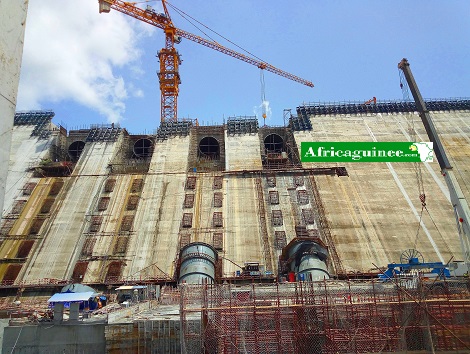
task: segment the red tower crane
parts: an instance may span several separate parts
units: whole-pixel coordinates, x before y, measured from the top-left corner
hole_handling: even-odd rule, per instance
[[[312,82],[303,79],[299,77],[279,69],[270,64],[237,52],[212,41],[203,38],[175,27],[172,21],[166,5],[166,0],[162,0],[164,13],[158,13],[149,6],[145,10],[135,6],[135,3],[126,2],[121,0],[98,0],[99,4],[99,12],[109,13],[111,9],[113,9],[164,30],[165,36],[165,47],[157,53],[160,63],[160,70],[158,74],[161,93],[161,121],[177,121],[177,101],[179,90],[179,85],[181,82],[179,74],[180,57],[174,45],[180,42],[181,38],[185,38],[233,57],[246,62],[261,69],[266,70],[300,83],[310,87],[314,86]]]

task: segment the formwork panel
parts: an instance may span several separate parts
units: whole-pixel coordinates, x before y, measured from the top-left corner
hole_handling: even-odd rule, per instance
[[[280,210],[272,210],[271,221],[272,226],[282,226],[283,224],[283,220],[282,211]]]
[[[94,237],[87,237],[83,245],[81,253],[81,256],[85,257],[89,257],[92,256],[93,252],[93,249],[96,242],[96,238]]]
[[[269,201],[269,202],[271,205],[275,205],[279,204],[279,195],[278,191],[269,191],[269,197],[268,195]]]
[[[57,180],[52,183],[51,188],[49,192],[50,197],[51,196],[54,196],[58,194],[62,188],[64,184],[64,181],[62,180]]]
[[[72,281],[77,283],[82,281],[84,277],[87,270],[88,264],[88,262],[77,262],[74,268],[72,275]]]
[[[2,224],[0,230],[0,235],[8,235],[10,231],[13,227],[17,219],[15,218],[7,218],[1,220]]]
[[[222,207],[223,201],[223,194],[220,192],[215,192],[213,198],[213,206],[217,208]]]
[[[268,188],[269,187],[272,187],[270,188],[276,187],[276,176],[274,175],[268,175],[266,178]]]
[[[141,192],[143,184],[143,179],[139,178],[138,179],[134,179],[131,186],[131,193],[136,193]]]
[[[297,187],[304,186],[304,177],[301,175],[294,175],[293,179],[293,183],[294,187]]]
[[[114,246],[113,253],[114,255],[119,254],[124,254],[126,253],[129,240],[129,237],[125,236],[119,236],[118,238],[117,236],[116,242]]]
[[[11,210],[11,214],[20,214],[25,206],[27,201],[25,200],[16,200],[13,205],[12,209]]]
[[[33,182],[29,182],[25,184],[23,188],[23,193],[22,193],[24,196],[31,195],[34,188],[36,187],[37,183]]]
[[[308,194],[306,190],[297,190],[297,202],[301,205],[305,205],[309,203],[309,198]]]
[[[286,241],[286,235],[285,231],[275,231],[275,236],[274,245],[277,250],[281,250],[282,248],[286,246],[287,242]]]
[[[116,184],[116,179],[112,178],[108,179],[107,179],[105,183],[104,190],[105,193],[109,193],[113,192],[114,188]]]
[[[185,198],[183,203],[183,207],[186,208],[193,208],[194,204],[194,199],[195,195],[193,194],[185,194]]]
[[[116,261],[109,263],[108,268],[105,279],[105,283],[110,283],[117,282],[120,278],[122,269],[122,265],[123,265],[121,261]]]
[[[110,197],[101,197],[99,201],[97,209],[99,210],[97,211],[103,211],[107,209],[110,201]]]
[[[135,215],[125,215],[122,219],[120,227],[120,231],[124,231],[123,232],[127,231],[131,231]]]
[[[100,228],[103,221],[103,217],[98,215],[96,215],[91,217],[90,227],[89,228],[89,232],[94,233],[98,232]]]
[[[5,285],[10,285],[14,283],[23,265],[24,264],[9,264],[7,268],[2,280],[2,284]]]
[[[185,188],[188,189],[194,190],[196,185],[196,177],[194,176],[188,176],[186,180]]]
[[[212,223],[213,227],[222,227],[223,225],[223,219],[222,212],[214,212],[213,215],[213,221]]]
[[[223,249],[223,233],[214,233],[213,236],[213,243],[212,243],[214,248],[219,251]]]
[[[303,222],[307,225],[310,225],[315,223],[315,218],[313,210],[310,208],[305,208],[307,209],[302,209],[302,218]]]
[[[34,218],[32,222],[29,230],[29,234],[38,234],[40,231],[43,224],[45,220],[44,218]]]
[[[135,210],[137,207],[139,200],[139,196],[137,195],[130,195],[128,199],[128,201],[126,207],[127,210]]]
[[[192,223],[193,215],[192,213],[185,213],[183,214],[182,223],[182,227],[185,228],[190,228],[192,227]]]
[[[56,199],[50,198],[48,198],[44,200],[44,202],[41,207],[40,212],[40,213],[44,214],[48,214],[50,211],[55,200]]]
[[[223,183],[223,177],[221,176],[215,176],[213,182],[213,189],[222,189]]]
[[[16,258],[24,258],[28,257],[29,253],[35,242],[34,240],[25,240],[27,241],[22,241],[18,249],[16,256]]]

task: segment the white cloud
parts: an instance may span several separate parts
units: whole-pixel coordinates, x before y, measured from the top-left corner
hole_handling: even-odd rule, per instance
[[[36,109],[41,107],[41,102],[48,101],[56,102],[64,100],[71,100],[88,107],[107,117],[109,122],[119,122],[125,110],[125,102],[128,96],[129,85],[118,72],[126,70],[135,70],[142,52],[137,48],[138,38],[149,35],[155,31],[151,26],[144,26],[137,20],[123,16],[112,10],[110,14],[99,14],[97,0],[78,1],[66,0],[30,0],[27,20],[23,61],[18,100],[18,109]],[[133,88],[132,96],[140,89]]]
[[[272,118],[272,109],[271,109],[269,101],[265,100],[263,100],[261,104],[258,106],[253,107],[253,112],[258,118],[259,119],[263,118],[263,114],[266,114],[266,119],[268,119]],[[264,122],[265,118],[263,121]]]

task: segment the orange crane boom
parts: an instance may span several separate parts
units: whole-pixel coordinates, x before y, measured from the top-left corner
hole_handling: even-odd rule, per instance
[[[262,69],[300,83],[310,87],[314,86],[312,82],[306,80],[277,68],[270,64],[237,52],[219,44],[217,42],[208,40],[186,31],[176,28],[173,24],[166,6],[166,0],[161,0],[165,13],[158,13],[149,7],[142,9],[138,7],[133,3],[120,0],[98,0],[100,13],[104,12],[106,13],[113,9],[164,30],[165,34],[165,48],[158,52],[160,63],[159,77],[161,94],[161,121],[177,121],[177,98],[179,91],[180,78],[178,68],[181,63],[180,57],[173,44],[181,42],[181,38],[185,38],[243,61]]]

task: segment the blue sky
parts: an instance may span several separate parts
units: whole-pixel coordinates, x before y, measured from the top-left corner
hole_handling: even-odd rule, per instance
[[[233,1],[171,0],[171,4],[272,65],[313,82],[315,87],[311,88],[265,71],[265,95],[271,110],[267,125],[283,125],[283,109],[293,109],[304,102],[364,101],[376,96],[378,100],[401,99],[397,64],[403,57],[407,57],[424,98],[470,97],[470,2],[465,0],[326,1],[306,0],[290,1],[245,0]],[[155,53],[165,45],[162,31],[114,11],[109,14],[98,14],[97,0],[30,0],[26,31],[25,48],[17,110],[52,109],[57,113],[54,121],[70,129],[114,121],[135,134],[150,133],[158,127],[160,119],[160,95],[156,73],[159,65]],[[181,79],[178,117],[183,118],[197,118],[202,124],[220,124],[230,116],[260,115],[261,94],[260,69],[190,41],[184,40],[176,46],[183,60],[180,70]],[[201,36],[201,32],[170,9],[175,26]],[[158,12],[161,8],[159,1],[148,1]],[[222,44],[240,51],[214,36]]]

